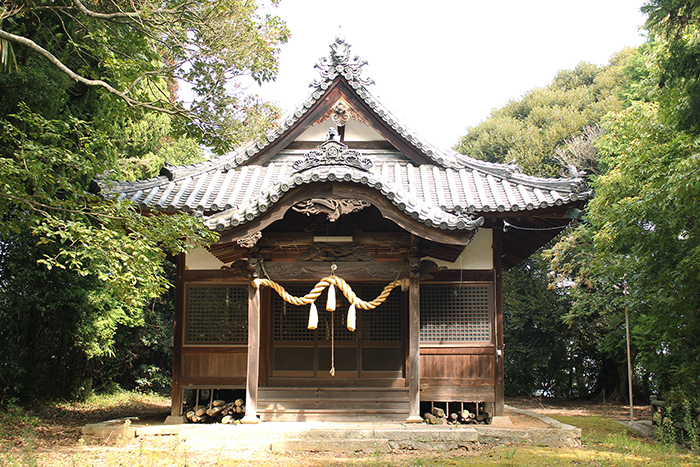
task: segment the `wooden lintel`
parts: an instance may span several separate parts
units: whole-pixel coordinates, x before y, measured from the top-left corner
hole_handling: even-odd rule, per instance
[[[400,271],[400,277],[408,277],[408,268],[403,261],[369,261],[367,262],[341,262],[335,263],[337,267],[335,274],[347,281],[379,281],[383,282],[395,280]],[[264,266],[271,279],[277,282],[304,281],[317,281],[331,273],[330,267],[331,263],[323,262],[290,262],[281,261],[277,262],[265,262]]]
[[[391,150],[395,150],[395,147],[387,141],[382,140],[378,141],[349,141],[343,141],[350,149],[363,150],[372,149]],[[314,150],[325,141],[294,141],[288,145],[285,149],[290,150]]]
[[[196,346],[182,346],[182,353],[187,355],[194,354],[219,354],[226,353],[224,354],[237,353],[247,353],[248,345],[228,346],[203,346],[200,345]]]
[[[210,282],[231,283],[246,284],[250,281],[247,277],[245,278],[235,274],[231,271],[227,270],[187,270],[184,274],[184,278],[186,282]]]
[[[420,346],[420,355],[496,355],[496,349],[492,344],[487,346],[474,347],[470,346],[458,347],[432,347]]]
[[[432,271],[430,274],[433,279],[424,279],[423,282],[484,282],[493,283],[494,277],[493,270],[443,270],[439,271]]]
[[[351,235],[353,243],[365,245],[391,245],[398,248],[405,247],[409,247],[411,239],[409,233],[380,232],[375,233],[355,233]],[[258,242],[258,246],[262,247],[295,246],[310,245],[314,243],[314,237],[319,234],[311,233],[297,232],[299,233],[263,233],[263,237]]]

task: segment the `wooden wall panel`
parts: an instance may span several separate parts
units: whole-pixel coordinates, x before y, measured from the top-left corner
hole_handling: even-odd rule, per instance
[[[240,351],[211,352],[193,351],[188,352],[187,348],[184,348],[182,358],[182,374],[183,378],[223,378],[246,377],[247,363],[247,352],[245,348]]]
[[[440,378],[465,379],[481,379],[494,378],[494,355],[427,355],[421,354],[420,359],[421,380],[425,379]]]
[[[420,362],[420,398],[424,401],[471,401],[494,402],[496,397],[495,390],[495,383],[496,357],[494,348],[431,348],[421,349]]]

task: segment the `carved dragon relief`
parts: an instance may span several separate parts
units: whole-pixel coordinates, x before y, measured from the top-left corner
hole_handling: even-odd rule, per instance
[[[326,214],[327,218],[330,222],[335,222],[341,215],[356,212],[370,206],[369,202],[351,198],[317,198],[306,200],[295,204],[291,207],[296,211],[307,215]]]
[[[426,280],[433,279],[432,273],[441,271],[449,269],[445,266],[438,266],[434,261],[430,260],[421,260],[418,267],[418,273],[421,280]]]

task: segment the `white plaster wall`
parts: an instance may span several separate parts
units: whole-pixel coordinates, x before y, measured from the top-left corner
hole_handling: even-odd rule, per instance
[[[447,262],[428,257],[427,259],[434,261],[439,266],[445,266],[449,269],[480,270],[488,270],[493,269],[493,251],[492,246],[493,236],[492,229],[485,229],[481,228],[476,233],[474,237],[454,263]]]
[[[382,141],[386,140],[373,129],[352,119],[350,119],[346,125],[344,142],[355,141]],[[325,141],[327,132],[330,127],[336,127],[330,119],[327,121],[309,128],[298,137],[295,141]]]
[[[457,260],[453,263],[443,261],[428,257],[426,259],[432,260],[439,266],[445,266],[449,269],[480,270],[486,270],[493,269],[492,229],[482,229],[478,230],[471,242],[465,249]],[[198,248],[191,251],[186,257],[186,267],[191,270],[219,270],[224,264],[207,250],[202,248]]]
[[[186,261],[185,261],[187,269],[194,270],[219,270],[224,264],[207,250],[203,248],[198,248],[191,251],[186,257]]]

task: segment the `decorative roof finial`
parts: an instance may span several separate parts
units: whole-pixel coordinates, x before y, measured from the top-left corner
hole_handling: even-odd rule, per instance
[[[337,37],[332,45],[330,45],[331,51],[329,57],[324,57],[320,58],[315,67],[320,69],[321,81],[315,80],[311,83],[310,87],[322,87],[324,82],[332,81],[337,75],[342,75],[350,82],[356,81],[363,85],[375,84],[371,78],[363,78],[361,68],[368,63],[357,55],[351,58],[350,45],[346,43],[344,39]]]

